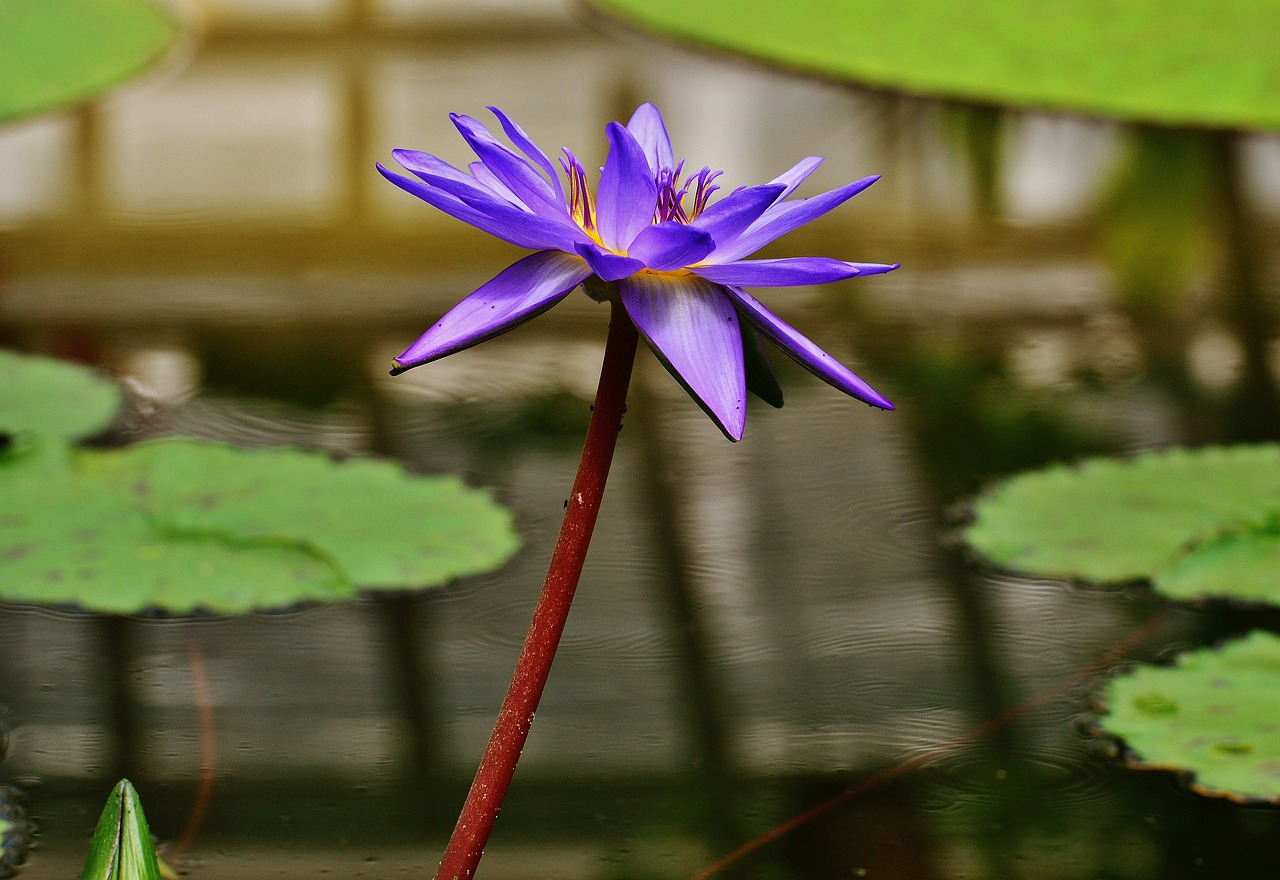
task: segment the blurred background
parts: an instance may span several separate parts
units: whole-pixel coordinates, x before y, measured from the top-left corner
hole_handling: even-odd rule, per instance
[[[428,368],[390,379],[389,358],[519,253],[389,186],[372,167],[400,146],[469,160],[446,114],[501,106],[549,152],[568,145],[589,168],[604,160],[604,125],[650,100],[663,110],[679,156],[724,170],[727,187],[764,182],[809,154],[827,157],[801,194],[813,194],[874,172],[884,179],[837,211],[764,252],[904,264],[889,275],[759,297],[896,403],[893,414],[858,405],[789,363],[778,363],[787,407],[752,409],[744,441],[730,445],[645,350],[596,541],[552,681],[483,869],[492,878],[686,877],[780,822],[913,757],[923,765],[869,789],[724,872],[745,877],[1273,877],[1280,864],[1280,811],[1198,798],[1169,775],[1126,771],[1091,729],[1093,662],[1159,611],[1161,626],[1130,655],[1155,659],[1242,627],[1230,614],[1166,609],[1141,588],[1107,591],[1007,577],[966,556],[955,539],[969,500],[999,477],[1055,461],[1164,446],[1277,439],[1280,141],[1274,134],[1172,130],[907,97],[791,76],[727,56],[671,46],[587,8],[552,0],[189,0],[180,45],[145,76],[93,103],[0,126],[0,345],[92,363],[125,383],[129,408],[105,444],[169,434],[399,458],[415,471],[458,473],[514,510],[524,547],[505,569],[425,594],[243,618],[126,619],[0,606],[0,694],[11,730],[0,779],[20,786],[42,842],[20,873],[34,879],[74,874],[109,786],[128,773],[160,838],[176,838],[189,820],[201,762],[191,645],[206,659],[218,750],[214,796],[187,867],[198,877],[418,876],[433,871],[498,706],[538,590],[582,443],[608,311],[577,294],[533,324]],[[1021,705],[1010,724],[964,740],[977,725]]]

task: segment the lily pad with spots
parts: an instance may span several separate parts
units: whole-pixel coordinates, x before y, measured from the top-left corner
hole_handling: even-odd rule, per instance
[[[82,464],[103,475],[113,472],[126,483],[153,520],[180,533],[226,535],[242,540],[280,539],[304,543],[331,559],[352,582],[369,589],[435,586],[466,574],[497,568],[519,545],[508,514],[483,491],[468,488],[455,476],[411,477],[393,462],[360,458],[337,462],[325,456],[292,449],[246,449],[187,439],[169,439],[142,444],[110,455],[80,456]]]
[[[1092,459],[1076,467],[1059,466],[1015,477],[999,485],[975,505],[975,520],[964,534],[971,545],[996,564],[1029,575],[1074,578],[1109,583],[1149,578],[1178,559],[1184,548],[1202,537],[1238,523],[1256,521],[1280,510],[1280,447],[1272,445],[1188,449],[1171,449],[1142,454],[1130,460]]]
[[[0,122],[61,108],[86,101],[132,77],[158,60],[178,36],[179,29],[173,17],[156,3],[145,0],[0,0]]]
[[[660,35],[742,55],[793,71],[924,96],[1082,113],[1177,126],[1280,129],[1280,54],[1275,51],[1276,34],[1280,32],[1280,6],[1269,0],[1127,0],[1076,0],[1048,5],[1020,0],[857,0],[590,0],[595,7]]]
[[[1240,602],[1280,605],[1280,519],[1273,517],[1261,523],[1231,528],[1215,534],[1196,544],[1189,553],[1168,568],[1156,574],[1152,584],[1156,591],[1176,600],[1224,599]]]
[[[121,404],[121,391],[115,383],[86,368],[61,360],[0,349],[0,434],[20,437],[29,436],[58,441],[68,441],[96,434],[111,424]]]
[[[1100,721],[1104,732],[1125,742],[1135,767],[1180,771],[1192,777],[1191,787],[1200,793],[1240,800],[1280,801],[1280,636],[1257,632],[1219,649],[1205,649],[1182,655],[1173,667],[1140,666],[1110,681],[1102,692],[1107,711]]]

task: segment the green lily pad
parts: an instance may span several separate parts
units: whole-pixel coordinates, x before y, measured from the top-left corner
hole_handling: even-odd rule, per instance
[[[1171,567],[1156,574],[1152,583],[1156,591],[1177,600],[1195,600],[1215,598],[1280,605],[1280,522],[1273,518],[1261,524],[1234,528],[1207,538]]]
[[[160,58],[179,33],[175,20],[157,4],[143,0],[0,0],[0,122],[72,105],[92,98],[145,69]]]
[[[140,800],[135,789],[128,780],[122,780],[111,793],[93,835],[90,853],[82,873],[81,880],[161,880],[162,874]]]
[[[79,606],[102,612],[131,613],[152,607],[184,613],[198,609],[232,612],[289,605],[303,600],[334,601],[352,598],[356,588],[334,564],[314,550],[298,543],[253,541],[218,535],[181,533],[154,521],[136,499],[121,490],[117,481],[71,468],[59,473],[36,467],[10,469],[0,480],[0,599],[8,602]]]
[[[396,588],[433,586],[502,564],[519,545],[508,514],[483,491],[468,488],[456,477],[411,478],[393,462],[365,459],[336,462],[325,456],[288,449],[244,449],[191,440],[171,439],[142,444],[108,456],[93,456],[92,467],[102,471],[120,469],[155,520],[184,533],[232,535],[242,539],[288,539],[306,543],[334,561],[352,582],[367,588]]]
[[[1274,49],[1280,28],[1280,6],[1270,0],[1128,0],[1076,0],[1048,5],[1020,0],[971,0],[960,5],[949,0],[794,0],[590,0],[598,8],[659,34],[737,53],[796,71],[909,93],[978,102],[1070,111],[1171,125],[1269,129],[1280,127],[1280,54]]]
[[[1003,567],[1037,576],[1077,578],[1103,583],[1148,578],[1174,561],[1182,548],[1201,536],[1230,525],[1257,520],[1280,509],[1280,446],[1262,446],[1209,448],[1193,451],[1174,449],[1143,454],[1131,460],[1093,459],[1077,467],[1056,466],[1043,471],[1020,475],[1000,485],[976,504],[974,522],[965,533],[972,547]]]
[[[92,435],[106,428],[113,420],[121,404],[121,392],[116,384],[83,367],[51,358],[22,354],[0,349],[0,434],[36,436],[53,440],[70,440]]]
[[[1173,668],[1141,666],[1108,682],[1102,694],[1108,712],[1100,719],[1103,731],[1126,742],[1138,767],[1181,771],[1195,776],[1192,788],[1200,793],[1240,800],[1280,801],[1280,638],[1268,633],[1256,632],[1219,650],[1206,649],[1182,655]]]
[[[109,613],[131,613],[150,608],[180,613],[201,609],[224,613],[351,599],[359,588],[420,588],[496,567],[518,546],[508,513],[484,494],[451,477],[413,478],[391,463],[365,460],[336,463],[322,455],[294,450],[249,450],[175,438],[112,451],[80,450],[59,467],[34,456],[0,472],[0,601],[77,606]]]

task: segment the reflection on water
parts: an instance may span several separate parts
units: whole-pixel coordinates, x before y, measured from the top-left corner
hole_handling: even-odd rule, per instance
[[[111,443],[171,432],[255,445],[291,443],[343,454],[382,454],[492,488],[520,522],[525,548],[504,570],[425,595],[238,619],[112,621],[28,608],[0,608],[0,695],[14,727],[2,779],[23,783],[45,842],[23,873],[35,879],[74,873],[109,785],[128,772],[162,838],[177,838],[192,806],[202,747],[191,651],[207,663],[218,756],[213,804],[195,846],[196,876],[422,875],[433,867],[490,726],[526,626],[573,472],[603,339],[605,310],[576,296],[523,330],[394,381],[384,368],[443,309],[509,261],[511,252],[381,183],[371,166],[401,145],[466,158],[445,114],[502,105],[545,145],[571,145],[588,164],[603,158],[603,122],[655,99],[689,160],[725,168],[729,184],[764,181],[810,152],[828,157],[814,188],[881,171],[886,180],[773,251],[904,262],[901,273],[814,290],[764,292],[763,298],[896,401],[896,414],[859,407],[789,364],[780,365],[787,408],[752,410],[745,441],[731,446],[643,351],[614,477],[566,639],[514,790],[486,857],[487,876],[686,876],[779,822],[914,757],[924,766],[868,788],[734,869],[761,877],[1274,876],[1278,814],[1185,796],[1168,777],[1124,772],[1089,731],[1091,664],[1157,613],[1165,616],[1135,654],[1152,659],[1241,625],[1206,612],[1167,611],[1140,590],[1096,591],[989,574],[954,547],[955,504],[1000,475],[1063,457],[1280,434],[1252,403],[1249,364],[1276,372],[1276,332],[1265,296],[1247,334],[1221,242],[1206,244],[1175,301],[1134,310],[1096,207],[1133,145],[1116,125],[1037,116],[997,118],[989,219],[947,110],[932,105],[798,81],[730,61],[673,50],[549,2],[222,0],[197,4],[204,33],[182,61],[96,106],[0,130],[0,341],[92,361],[122,377],[133,396]],[[1275,291],[1280,145],[1260,136],[1247,140],[1242,171],[1257,225],[1249,254],[1260,291]],[[1023,704],[1007,725],[975,737],[974,726]]]

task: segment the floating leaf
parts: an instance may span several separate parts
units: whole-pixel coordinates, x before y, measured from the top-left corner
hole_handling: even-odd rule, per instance
[[[1174,559],[1179,550],[1197,537],[1234,523],[1253,521],[1280,508],[1280,446],[1207,448],[1195,451],[1173,449],[1144,454],[1128,461],[1093,459],[1077,467],[1056,466],[1043,471],[1020,475],[1002,484],[976,504],[975,521],[965,534],[970,544],[1000,566],[1039,576],[1075,577],[1104,583],[1150,577]]]
[[[150,833],[137,792],[128,780],[122,780],[112,792],[94,831],[90,852],[80,880],[162,880],[161,871]]]
[[[1260,525],[1239,527],[1214,535],[1198,544],[1193,550],[1171,567],[1156,574],[1152,584],[1157,591],[1176,600],[1219,598],[1280,605],[1280,521],[1271,519]]]
[[[243,449],[192,440],[172,439],[143,444],[93,460],[95,470],[121,470],[157,521],[184,533],[218,533],[246,539],[283,539],[304,542],[334,560],[351,581],[362,587],[391,588],[431,586],[499,565],[518,547],[509,514],[493,503],[488,493],[469,488],[455,477],[413,478],[392,462],[366,459],[336,462],[326,456],[289,449]]]
[[[163,527],[148,516],[143,506],[114,480],[78,468],[55,473],[37,468],[14,469],[0,477],[0,599],[10,602],[77,605],[102,612],[129,613],[153,607],[179,613],[200,609],[229,612],[287,605],[303,600],[334,601],[353,597],[356,588],[337,567],[313,549],[295,542],[248,541],[225,536],[183,533]],[[90,460],[104,453],[84,453]]]
[[[1280,55],[1274,47],[1280,29],[1280,6],[1268,0],[1181,0],[1175,4],[1156,0],[1075,0],[1048,6],[1024,0],[918,0],[906,4],[892,0],[807,0],[801,3],[772,0],[591,0],[597,7],[661,34],[743,54],[793,70],[916,94],[1027,107],[1067,110],[1170,125],[1245,128],[1280,128]]]
[[[1138,767],[1176,770],[1195,775],[1192,787],[1201,793],[1239,799],[1280,800],[1280,638],[1268,633],[1256,632],[1219,650],[1206,649],[1182,655],[1173,668],[1141,666],[1108,682],[1102,694],[1108,712],[1100,719],[1103,731],[1126,742]]]
[[[51,358],[22,354],[0,349],[0,434],[36,436],[51,440],[71,440],[95,434],[111,423],[121,403],[121,394],[117,385],[80,366]],[[4,16],[0,12],[0,29]]]
[[[0,121],[60,108],[87,100],[145,69],[160,57],[179,32],[174,19],[154,3],[143,0],[0,0]]]
[[[129,613],[152,607],[178,613],[201,609],[228,613],[283,606],[303,601],[340,601],[354,597],[357,587],[413,588],[437,585],[502,564],[518,544],[508,514],[484,494],[451,477],[410,477],[392,463],[359,459],[339,464],[322,455],[294,450],[249,450],[176,438],[110,451],[80,450],[61,469],[19,462],[0,474],[0,599],[12,602],[79,605],[98,612]]]

